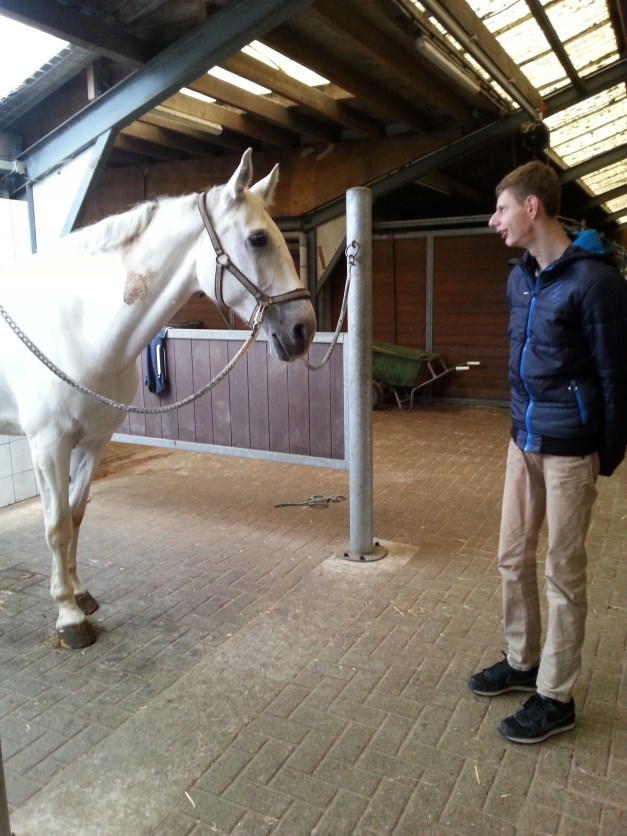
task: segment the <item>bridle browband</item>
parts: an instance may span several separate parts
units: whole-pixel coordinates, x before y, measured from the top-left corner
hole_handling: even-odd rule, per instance
[[[216,255],[215,292],[216,304],[222,307],[226,307],[222,293],[222,285],[225,269],[232,274],[256,300],[256,306],[248,322],[250,327],[260,323],[264,312],[267,307],[280,303],[300,299],[311,299],[309,291],[302,287],[274,296],[269,296],[261,290],[242,273],[222,247],[210,217],[204,197],[206,193],[198,193],[198,208]]]

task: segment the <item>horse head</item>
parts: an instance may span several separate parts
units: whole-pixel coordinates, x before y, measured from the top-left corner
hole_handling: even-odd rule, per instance
[[[284,238],[268,213],[267,206],[271,203],[278,180],[278,165],[263,179],[252,185],[251,149],[247,149],[231,179],[220,188],[199,196],[199,207],[208,234],[199,249],[196,264],[198,279],[203,291],[218,304],[229,308],[250,325],[258,314],[262,314],[261,327],[268,337],[273,353],[281,360],[288,361],[302,356],[308,349],[316,329],[315,313],[308,293],[300,281]]]

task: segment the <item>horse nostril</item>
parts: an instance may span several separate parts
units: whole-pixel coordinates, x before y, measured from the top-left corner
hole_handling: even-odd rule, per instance
[[[306,332],[305,327],[303,323],[298,323],[294,326],[293,331],[294,337],[297,342],[303,344],[306,340]]]

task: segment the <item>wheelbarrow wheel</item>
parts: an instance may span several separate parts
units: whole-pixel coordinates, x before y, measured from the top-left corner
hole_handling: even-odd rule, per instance
[[[383,385],[378,381],[372,380],[372,408],[376,409],[380,408],[383,404],[385,394]]]

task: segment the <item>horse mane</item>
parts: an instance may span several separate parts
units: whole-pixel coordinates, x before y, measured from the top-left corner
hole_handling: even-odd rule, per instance
[[[70,247],[80,253],[88,255],[111,252],[134,242],[146,229],[160,206],[175,200],[181,200],[181,196],[175,197],[162,197],[140,203],[128,210],[105,218],[73,232],[56,242],[64,249]],[[222,189],[224,185],[210,187],[206,194],[210,205]],[[185,195],[189,198],[195,195]]]
[[[158,199],[144,202],[124,212],[110,216],[76,231],[67,236],[63,240],[80,252],[91,254],[98,252],[109,252],[126,245],[138,238],[147,227],[159,205]]]

